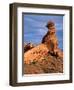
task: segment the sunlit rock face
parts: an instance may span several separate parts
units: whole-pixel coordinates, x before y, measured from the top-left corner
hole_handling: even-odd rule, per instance
[[[24,74],[33,74],[48,73],[63,73],[63,53],[58,47],[58,56],[55,55],[50,53],[49,50],[45,44],[41,44],[31,49],[24,53]]]

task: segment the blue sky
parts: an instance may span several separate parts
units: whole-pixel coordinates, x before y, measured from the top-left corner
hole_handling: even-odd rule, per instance
[[[61,15],[45,15],[31,14],[24,14],[24,41],[25,43],[29,43],[30,42],[34,44],[38,44],[42,42],[41,41],[44,35],[47,33],[48,29],[46,27],[47,22],[51,20],[55,23],[57,33],[56,31],[56,34],[58,38],[59,44],[59,48],[62,49],[63,49],[63,16]]]

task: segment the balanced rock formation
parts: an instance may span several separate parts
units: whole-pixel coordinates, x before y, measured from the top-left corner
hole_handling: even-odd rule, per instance
[[[35,47],[34,46],[32,43],[27,43],[29,44],[24,44],[24,52],[25,52]]]

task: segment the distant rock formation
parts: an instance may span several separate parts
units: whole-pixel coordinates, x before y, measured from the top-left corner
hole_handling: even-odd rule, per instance
[[[27,43],[29,44],[24,44],[24,52],[25,52],[35,47],[34,46],[32,43]]]

